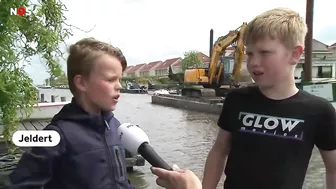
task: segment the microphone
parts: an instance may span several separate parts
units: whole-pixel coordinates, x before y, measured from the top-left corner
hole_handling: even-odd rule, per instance
[[[128,151],[133,155],[139,154],[146,160],[154,167],[162,168],[168,170],[173,170],[155,151],[150,145],[149,139],[146,133],[137,125],[130,123],[122,123],[118,128],[118,132],[119,138],[121,142],[127,151]]]

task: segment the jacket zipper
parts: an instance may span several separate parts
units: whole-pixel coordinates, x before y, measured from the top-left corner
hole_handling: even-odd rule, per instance
[[[106,120],[104,120],[106,126],[109,131],[110,129],[110,127]]]
[[[110,169],[111,179],[114,181],[112,182],[116,182],[114,178],[113,167],[112,165],[111,154],[107,141],[105,134],[105,132],[104,130],[103,136],[105,144],[105,147],[107,152],[108,158]],[[104,120],[105,122],[105,124],[108,130],[110,129],[110,128],[106,120]]]
[[[123,169],[121,165],[122,165],[119,152],[116,148],[115,150],[115,153],[117,158],[118,168],[119,168],[120,176],[123,177],[124,176],[123,173]]]

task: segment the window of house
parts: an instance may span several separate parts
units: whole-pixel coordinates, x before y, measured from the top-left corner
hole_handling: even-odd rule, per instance
[[[148,76],[149,74],[149,72],[147,71],[143,71],[145,72],[140,72],[140,76]]]
[[[331,78],[332,76],[332,66],[313,66],[312,69],[312,77],[315,78]]]
[[[168,71],[165,69],[161,69],[163,70],[156,70],[155,73],[157,76],[166,75],[168,74]]]

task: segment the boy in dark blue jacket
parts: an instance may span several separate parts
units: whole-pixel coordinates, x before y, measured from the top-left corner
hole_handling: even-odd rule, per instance
[[[54,147],[35,147],[29,152],[24,153],[17,167],[9,177],[10,184],[10,188],[15,189],[40,189],[42,186],[45,189],[129,189],[133,188],[128,179],[125,160],[125,151],[120,142],[117,133],[117,129],[120,123],[114,116],[112,112],[115,108],[119,98],[121,86],[120,81],[122,74],[128,63],[120,50],[106,43],[98,41],[92,38],[86,38],[71,46],[67,63],[67,71],[69,87],[74,97],[70,104],[65,105],[59,113],[55,115],[50,124],[44,129],[57,131],[60,135],[61,139],[59,144]]]

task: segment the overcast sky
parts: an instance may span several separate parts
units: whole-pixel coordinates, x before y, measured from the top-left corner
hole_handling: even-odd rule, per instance
[[[71,44],[84,37],[92,37],[109,42],[121,49],[127,58],[129,65],[133,65],[143,63],[177,57],[183,57],[184,52],[190,50],[199,50],[208,55],[209,45],[209,30],[213,27],[215,40],[220,36],[224,35],[240,26],[244,22],[248,22],[257,15],[269,9],[280,7],[287,7],[296,10],[305,18],[306,0],[236,0],[232,1],[216,0],[96,0],[92,1],[74,0],[63,0],[69,11],[65,13],[69,23],[74,25],[84,30],[88,30],[96,26],[89,34],[78,30],[74,32],[74,36],[69,39],[66,43]],[[314,38],[328,45],[336,42],[336,21],[334,17],[334,8],[336,5],[336,0],[323,0],[321,1],[315,1],[314,20]],[[26,69],[37,84],[42,84],[44,79],[49,76],[45,71],[45,66],[41,63],[39,58],[34,58],[33,64]]]

